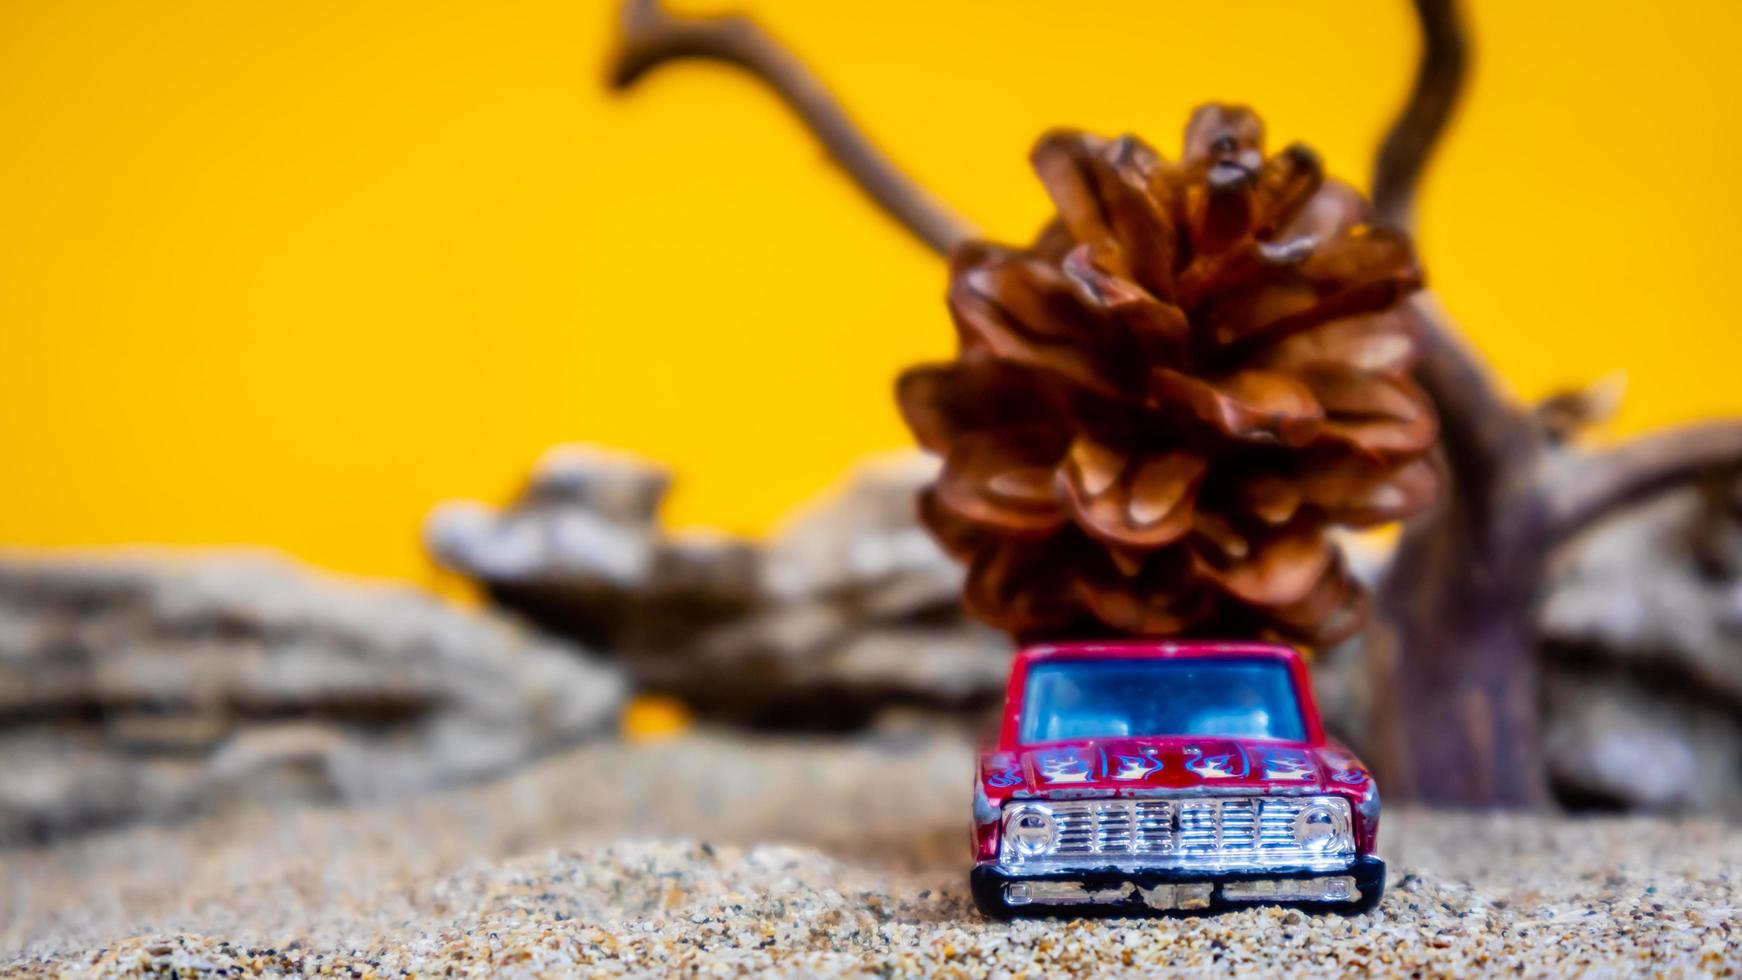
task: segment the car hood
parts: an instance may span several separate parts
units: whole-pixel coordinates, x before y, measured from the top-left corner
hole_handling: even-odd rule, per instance
[[[1313,793],[1364,789],[1368,775],[1350,755],[1334,747],[1315,747],[1300,743],[1222,738],[1119,738],[1058,743],[983,754],[980,775],[987,797],[1103,795],[1107,791],[1121,792],[1142,791],[1250,791],[1260,793]]]

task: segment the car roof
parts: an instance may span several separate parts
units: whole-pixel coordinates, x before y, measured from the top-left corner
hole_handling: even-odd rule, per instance
[[[1083,641],[1033,644],[1019,651],[1018,658],[1028,662],[1056,660],[1109,658],[1118,659],[1224,658],[1235,659],[1264,658],[1296,663],[1302,658],[1297,649],[1281,644],[1252,641],[1132,640],[1112,641]]]

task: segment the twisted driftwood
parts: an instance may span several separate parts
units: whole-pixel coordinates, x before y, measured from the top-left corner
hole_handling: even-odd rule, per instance
[[[1378,614],[1364,641],[1375,705],[1370,753],[1391,794],[1432,803],[1536,807],[1549,799],[1538,740],[1537,667],[1531,623],[1548,559],[1557,546],[1591,524],[1659,490],[1711,471],[1742,466],[1742,422],[1731,420],[1663,430],[1608,450],[1582,453],[1566,445],[1538,413],[1508,397],[1430,297],[1419,297],[1422,357],[1416,374],[1439,410],[1448,490],[1435,510],[1409,524],[1378,592]],[[672,16],[655,0],[627,0],[621,15],[621,41],[610,79],[621,90],[668,61],[701,57],[735,64],[767,82],[815,133],[845,172],[890,215],[941,256],[973,236],[973,227],[902,173],[871,143],[806,67],[752,21],[738,16],[694,18]],[[1461,95],[1470,55],[1459,4],[1452,0],[1413,0],[1424,40],[1416,84],[1375,159],[1372,200],[1383,223],[1410,227],[1416,188]]]

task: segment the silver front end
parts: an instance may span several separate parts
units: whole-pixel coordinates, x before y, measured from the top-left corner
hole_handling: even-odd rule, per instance
[[[1349,868],[1356,856],[1348,803],[1341,797],[1227,797],[1148,798],[1010,802],[1005,808],[1000,863],[1008,871],[1039,872],[1102,868],[1244,871],[1283,868],[1328,871]]]

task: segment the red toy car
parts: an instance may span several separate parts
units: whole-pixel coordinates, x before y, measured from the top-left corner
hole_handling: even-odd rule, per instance
[[[975,793],[973,894],[980,911],[991,916],[1074,914],[1161,914],[1276,904],[1349,912],[1367,911],[1381,899],[1385,865],[1374,853],[1380,798],[1370,774],[1345,748],[1326,740],[1300,655],[1288,647],[1260,643],[1127,642],[1039,645],[1020,651],[1013,665],[998,746],[982,753]]]

